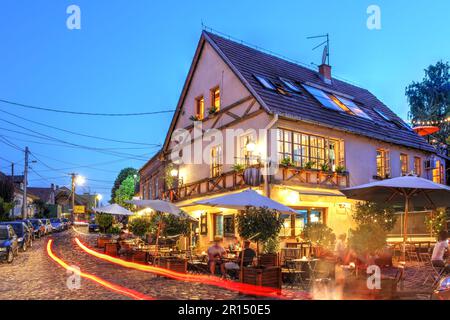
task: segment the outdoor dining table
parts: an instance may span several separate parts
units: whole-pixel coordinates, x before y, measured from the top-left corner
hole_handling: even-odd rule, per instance
[[[307,279],[309,280],[309,285],[314,281],[315,277],[315,272],[317,264],[319,260],[319,259],[314,258],[310,258],[302,257],[304,258],[294,259],[293,259],[288,260],[297,265],[299,265],[299,269],[300,271],[304,271],[307,275]]]

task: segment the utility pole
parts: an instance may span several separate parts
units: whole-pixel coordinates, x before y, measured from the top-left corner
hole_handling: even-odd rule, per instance
[[[22,211],[22,215],[23,219],[26,219],[27,217],[27,209],[28,205],[27,200],[27,186],[28,166],[29,148],[27,147],[25,147],[25,159],[24,170],[23,189],[23,196]]]
[[[72,193],[71,205],[72,209],[71,214],[71,221],[73,224],[74,220],[74,216],[75,198],[75,183],[76,175],[75,173],[71,173],[71,195]]]
[[[15,163],[11,162],[11,176],[14,177],[14,164]]]

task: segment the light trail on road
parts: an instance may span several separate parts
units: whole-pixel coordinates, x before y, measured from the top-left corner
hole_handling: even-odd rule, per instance
[[[75,236],[75,241],[80,248],[87,253],[100,259],[124,267],[140,271],[147,272],[163,276],[180,281],[201,283],[203,284],[210,285],[250,295],[254,295],[280,299],[287,299],[281,293],[280,289],[265,287],[254,285],[235,282],[212,276],[187,274],[177,272],[163,268],[131,262],[105,254],[101,253],[90,248],[85,245]],[[289,292],[293,298],[302,299],[306,299],[310,298],[307,293]]]
[[[109,282],[103,279],[91,274],[83,272],[75,268],[70,266],[61,259],[54,254],[52,250],[52,245],[53,241],[51,238],[47,243],[47,252],[50,258],[65,269],[74,272],[74,274],[78,274],[82,277],[90,280],[110,290],[137,300],[156,300],[149,296],[143,294],[134,290],[120,286],[116,284]]]

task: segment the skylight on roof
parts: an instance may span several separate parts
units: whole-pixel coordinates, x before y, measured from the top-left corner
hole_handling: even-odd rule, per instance
[[[373,108],[374,111],[385,120],[390,122],[391,120],[391,119],[378,109],[377,108]]]
[[[319,89],[303,84],[301,85],[316,99],[325,107],[336,111],[343,111],[343,110],[337,103],[332,100],[330,96],[323,91]]]
[[[255,78],[259,81],[261,85],[267,89],[274,90],[276,90],[276,88],[272,83],[271,81],[264,77],[257,75],[255,75]]]
[[[297,85],[296,85],[291,81],[286,79],[280,78],[280,79],[283,83],[285,87],[289,90],[294,92],[301,93],[301,91]]]
[[[367,119],[372,120],[370,116],[369,116],[362,110],[351,100],[336,95],[337,98],[356,115]]]

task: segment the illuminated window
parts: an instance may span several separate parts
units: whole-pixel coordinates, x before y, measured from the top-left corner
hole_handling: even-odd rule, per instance
[[[218,145],[211,148],[211,173],[212,177],[216,177],[220,175],[222,172],[223,165],[222,150],[222,145]]]
[[[344,98],[340,96],[336,96],[347,108],[351,110],[352,113],[356,115],[367,119],[372,120],[367,114],[363,111],[352,101],[348,99]]]
[[[271,81],[261,76],[255,75],[255,78],[259,81],[261,85],[267,89],[274,90],[276,90],[276,88],[272,83]]]
[[[196,99],[196,104],[195,113],[196,117],[200,120],[203,120],[204,116],[204,98],[205,97],[201,96],[197,98]]]
[[[401,171],[402,175],[407,175],[409,173],[408,156],[409,155],[404,154],[400,154],[400,159]]]
[[[283,226],[280,232],[280,236],[285,237],[296,237],[301,236],[303,230],[306,224],[311,223],[326,223],[325,218],[325,209],[319,208],[307,208],[296,210],[296,215],[282,215],[283,220]]]
[[[296,132],[284,129],[278,129],[278,145],[277,143],[279,161],[289,158],[294,166],[303,167],[307,166],[318,170],[322,164],[328,164],[331,170],[335,165],[344,166],[344,155],[341,148],[342,142],[338,140]]]
[[[422,174],[422,162],[420,157],[414,157],[414,171],[416,175],[420,177]]]
[[[219,214],[214,214],[213,218],[214,226],[214,236],[219,236],[223,237],[224,236],[224,232],[223,223],[224,219],[223,215]]]
[[[215,108],[216,112],[220,110],[220,88],[218,87],[211,89],[211,107],[214,108]]]
[[[381,149],[377,149],[376,159],[377,175],[379,177],[384,179],[385,178],[389,178],[390,176],[390,155],[388,150]]]
[[[238,154],[239,158],[237,162],[246,165],[251,165],[256,164],[258,163],[258,159],[254,156],[254,150],[251,150],[247,145],[252,142],[254,144],[253,134],[245,134],[247,135],[240,136],[239,139],[239,152]]]
[[[303,87],[317,100],[325,107],[336,111],[343,111],[343,110],[336,102],[332,100],[331,96],[327,94],[323,91],[319,89],[303,84]]]
[[[435,168],[432,170],[433,182],[443,184],[444,180],[444,167],[440,160],[436,160],[435,164]]]

